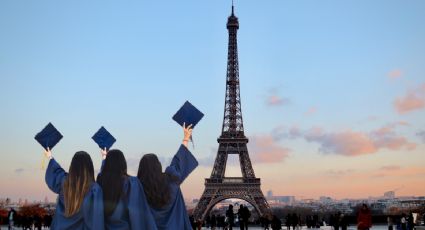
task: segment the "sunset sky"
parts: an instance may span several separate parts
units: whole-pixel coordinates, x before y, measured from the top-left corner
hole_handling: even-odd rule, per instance
[[[114,148],[120,148],[126,156],[130,174],[135,175],[140,157],[145,153],[157,153],[164,164],[168,164],[182,140],[182,129],[170,118],[185,101],[189,100],[206,115],[194,131],[195,148],[190,148],[201,164],[182,185],[185,198],[198,198],[203,191],[205,178],[210,176],[218,145],[216,139],[220,135],[223,116],[228,35],[226,25],[231,7],[231,0],[197,1],[99,1],[21,1],[0,1],[0,198],[42,200],[46,196],[52,201],[55,196],[44,183],[44,170],[40,169],[44,150],[33,138],[48,122],[52,122],[65,137],[53,150],[54,157],[66,170],[75,151],[84,150],[90,153],[97,169],[101,162],[99,150],[90,137],[103,125],[117,138]],[[238,41],[242,108],[245,132],[249,139],[249,151],[256,175],[262,179],[263,193],[271,189],[275,195],[293,195],[299,198],[317,198],[324,195],[340,199],[380,196],[386,191],[397,189],[396,195],[425,196],[425,0],[406,1],[386,0],[327,1],[237,0],[235,9],[240,25]],[[226,176],[241,176],[237,156],[230,156]]]

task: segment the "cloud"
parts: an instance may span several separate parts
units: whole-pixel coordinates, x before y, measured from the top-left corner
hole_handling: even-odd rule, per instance
[[[424,142],[425,144],[425,130],[423,131],[419,131],[421,132],[416,133],[417,136],[421,138],[422,142]]]
[[[357,170],[351,169],[347,169],[343,170],[329,170],[325,171],[325,175],[327,175],[336,177],[348,175],[353,173]]]
[[[377,151],[377,149],[373,142],[366,134],[349,130],[337,133],[319,133],[313,130],[308,132],[305,136],[305,139],[310,142],[316,142],[320,144],[319,151],[326,154],[330,153],[343,155],[348,156],[354,156],[368,154],[373,153]]]
[[[290,100],[287,98],[283,97],[279,95],[279,88],[281,87],[276,87],[278,88],[273,88],[269,89],[265,98],[265,104],[268,106],[272,106],[276,107],[286,105],[290,103]]]
[[[272,135],[264,135],[260,136],[259,135],[255,136],[249,137],[250,141],[248,145],[250,156],[252,161],[256,163],[274,163],[281,162],[289,156],[290,149],[280,146],[275,140]]]
[[[401,169],[401,167],[396,165],[387,165],[389,166],[384,166],[380,168],[380,170],[385,171],[396,171]]]
[[[13,171],[18,174],[19,174],[25,171],[25,169],[23,168],[18,168]]]
[[[388,77],[391,79],[394,79],[401,78],[402,74],[402,71],[399,69],[395,69],[393,70],[388,73]]]
[[[305,115],[315,115],[313,114],[317,113],[317,108],[315,107],[310,107],[305,113]]]
[[[416,148],[416,144],[399,135],[394,131],[396,127],[409,125],[407,122],[401,121],[399,122],[391,123],[378,129],[368,132],[361,132],[349,129],[349,130],[334,132],[327,132],[319,127],[314,127],[307,130],[301,130],[296,127],[288,128],[280,127],[274,130],[272,134],[275,140],[279,140],[283,138],[289,139],[302,138],[309,142],[319,143],[319,152],[326,154],[334,154],[346,156],[356,156],[376,153],[382,149],[398,150],[403,148],[410,151]]]
[[[289,104],[289,99],[287,98],[283,98],[277,95],[271,95],[267,97],[266,105],[267,104],[269,106],[280,106]]]
[[[395,109],[399,114],[403,114],[417,110],[423,109],[425,106],[425,83],[420,86],[414,89],[408,91],[401,97],[396,98],[393,103],[393,105]]]

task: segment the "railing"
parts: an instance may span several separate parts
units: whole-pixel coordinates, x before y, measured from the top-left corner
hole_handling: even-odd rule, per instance
[[[252,178],[234,177],[225,177],[223,178],[211,178],[205,179],[205,182],[208,183],[227,184],[243,184],[256,183],[254,184],[260,183],[260,178]]]

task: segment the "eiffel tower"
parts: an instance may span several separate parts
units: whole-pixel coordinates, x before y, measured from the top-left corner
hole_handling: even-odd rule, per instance
[[[232,14],[228,17],[227,26],[229,33],[228,51],[227,72],[225,101],[224,116],[221,136],[217,139],[219,146],[213,169],[210,178],[205,178],[205,189],[193,213],[195,219],[204,219],[214,206],[222,200],[235,198],[243,200],[249,203],[253,206],[260,216],[272,213],[260,187],[261,183],[260,178],[256,178],[248,152],[247,146],[248,140],[244,133],[240,95],[239,73],[237,44],[237,31],[239,27],[238,19],[234,14],[234,7],[232,3]],[[242,175],[242,177],[225,177],[225,173],[227,160],[229,154],[238,154]]]

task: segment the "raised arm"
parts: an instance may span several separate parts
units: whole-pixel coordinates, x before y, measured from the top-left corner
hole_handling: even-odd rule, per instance
[[[171,164],[166,168],[165,172],[178,178],[180,184],[181,183],[186,179],[186,178],[198,165],[198,163],[196,159],[187,148],[183,145],[182,144],[173,158]]]
[[[186,127],[184,123],[183,125],[184,137],[181,145],[177,152],[174,156],[170,165],[166,168],[165,172],[174,176],[178,178],[180,184],[186,179],[186,177],[199,165],[196,159],[187,148],[187,144],[192,134],[192,130],[191,125]]]
[[[107,154],[108,150],[107,152],[106,146],[104,149],[101,149],[101,154],[102,160],[101,167],[99,171],[98,175],[101,174],[102,171],[105,163],[105,161]]]
[[[67,175],[67,174],[63,168],[57,163],[55,159],[53,159],[50,149],[49,148],[46,152],[45,150],[45,156],[50,159],[49,162],[48,166],[46,171],[45,178],[46,183],[50,190],[57,194],[61,193],[63,182]]]

